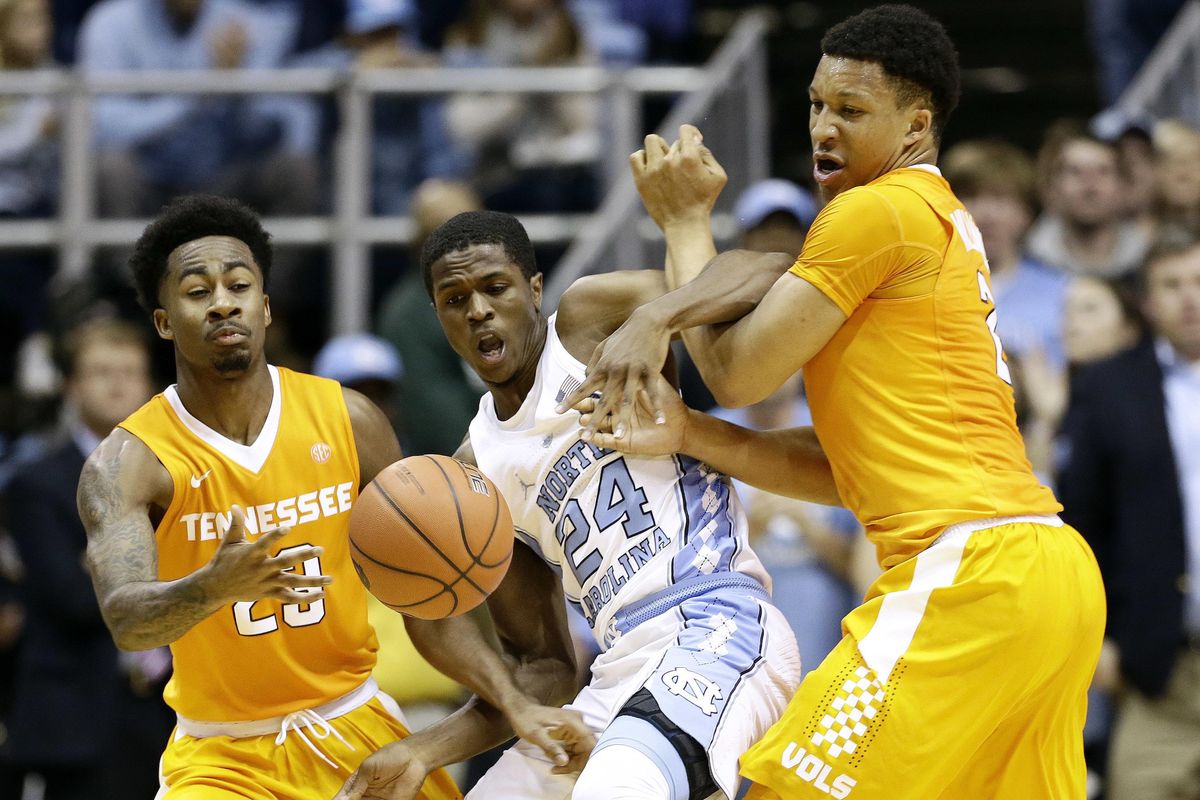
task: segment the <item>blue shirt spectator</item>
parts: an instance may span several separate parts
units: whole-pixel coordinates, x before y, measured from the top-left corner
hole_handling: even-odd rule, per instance
[[[446,127],[443,100],[384,95],[376,98],[373,109],[372,166],[372,211],[377,214],[392,215],[406,213],[411,195],[416,186],[428,178],[461,178],[469,173],[472,161],[468,154],[454,146]],[[436,57],[423,51],[414,33],[417,23],[417,10],[412,0],[348,0],[342,35],[338,41],[299,56],[290,62],[295,67],[394,68],[436,65]]]
[[[96,140],[101,149],[133,151],[148,181],[176,189],[205,188],[231,161],[252,159],[275,147],[289,153],[310,154],[315,150],[318,129],[316,109],[303,98],[274,96],[114,95],[102,96],[93,106]],[[174,70],[224,68],[265,68],[281,66],[293,43],[296,25],[295,10],[277,6],[261,7],[239,0],[103,0],[85,18],[80,41],[80,66],[89,73],[110,70]]]
[[[1017,264],[1002,272],[992,271],[992,286],[997,308],[997,329],[1007,354],[1020,357],[1037,350],[1053,365],[1060,368],[1065,365],[1061,331],[1064,303],[1069,277],[1028,258],[1022,258]]]

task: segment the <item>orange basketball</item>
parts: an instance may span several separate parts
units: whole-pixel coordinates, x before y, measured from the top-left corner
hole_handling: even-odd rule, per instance
[[[438,619],[460,615],[479,605],[501,583],[511,560],[514,535],[509,507],[493,483],[474,466],[441,455],[421,455],[404,458],[381,471],[360,496],[352,510],[350,524],[350,553],[361,581],[372,594],[391,609],[423,619]]]

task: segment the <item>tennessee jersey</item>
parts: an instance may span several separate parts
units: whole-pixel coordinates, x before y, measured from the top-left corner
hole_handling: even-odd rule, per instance
[[[229,525],[232,504],[245,508],[247,538],[282,525],[293,528],[279,544],[280,552],[304,545],[322,546],[324,553],[294,568],[306,574],[332,576],[323,599],[304,605],[273,600],[237,602],[210,615],[172,644],[174,674],[165,690],[165,701],[184,718],[211,721],[259,720],[317,706],[351,692],[370,678],[378,643],[367,619],[366,593],[354,571],[348,552],[349,512],[358,495],[359,467],[350,421],[339,384],[335,382],[269,366],[274,395],[265,424],[254,443],[246,446],[220,435],[186,411],[173,385],[120,424],[153,452],[172,477],[173,497],[156,529],[159,580],[172,581],[192,573],[210,561]]]
[[[837,195],[820,213],[791,272],[809,282],[839,306],[849,319],[803,372],[815,426],[846,505],[862,522],[885,569],[922,551],[946,526],[967,520],[1057,513],[1061,508],[1051,492],[1035,478],[1016,425],[1011,379],[996,329],[996,311],[981,234],[936,167],[919,166],[892,171],[872,182]]]

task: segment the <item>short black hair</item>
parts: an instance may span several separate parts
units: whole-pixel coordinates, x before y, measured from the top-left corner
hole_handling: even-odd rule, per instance
[[[432,265],[446,254],[462,250],[474,245],[494,244],[502,246],[507,257],[519,266],[523,276],[528,280],[538,273],[534,250],[527,232],[517,218],[509,214],[492,211],[469,211],[458,214],[433,231],[424,244],[421,255],[421,267],[423,280],[429,296],[433,297],[432,274]]]
[[[264,230],[257,214],[247,206],[235,199],[205,194],[194,194],[175,198],[164,206],[138,239],[129,262],[139,302],[149,312],[160,307],[159,290],[167,269],[168,256],[180,245],[209,236],[227,236],[243,242],[250,250],[261,272],[265,289],[271,266],[273,253],[269,234]]]
[[[928,99],[933,117],[933,134],[938,140],[959,100],[961,90],[958,53],[942,24],[924,11],[903,4],[889,4],[868,9],[837,24],[826,31],[820,44],[824,55],[879,63],[885,73],[898,82],[897,97],[904,106],[922,97]]]

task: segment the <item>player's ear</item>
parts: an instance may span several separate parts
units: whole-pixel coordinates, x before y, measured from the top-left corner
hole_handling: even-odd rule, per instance
[[[910,116],[908,130],[905,136],[906,144],[912,145],[931,135],[932,131],[932,112],[926,108],[915,108]]]
[[[541,311],[543,283],[543,275],[539,272],[530,278],[530,288],[535,308],[539,311]]]
[[[269,296],[264,293],[263,297],[265,326],[269,327],[272,321],[272,317],[270,305]]]
[[[174,336],[167,311],[162,308],[157,308],[152,313],[152,320],[158,336],[162,339],[167,340],[173,340]]]

